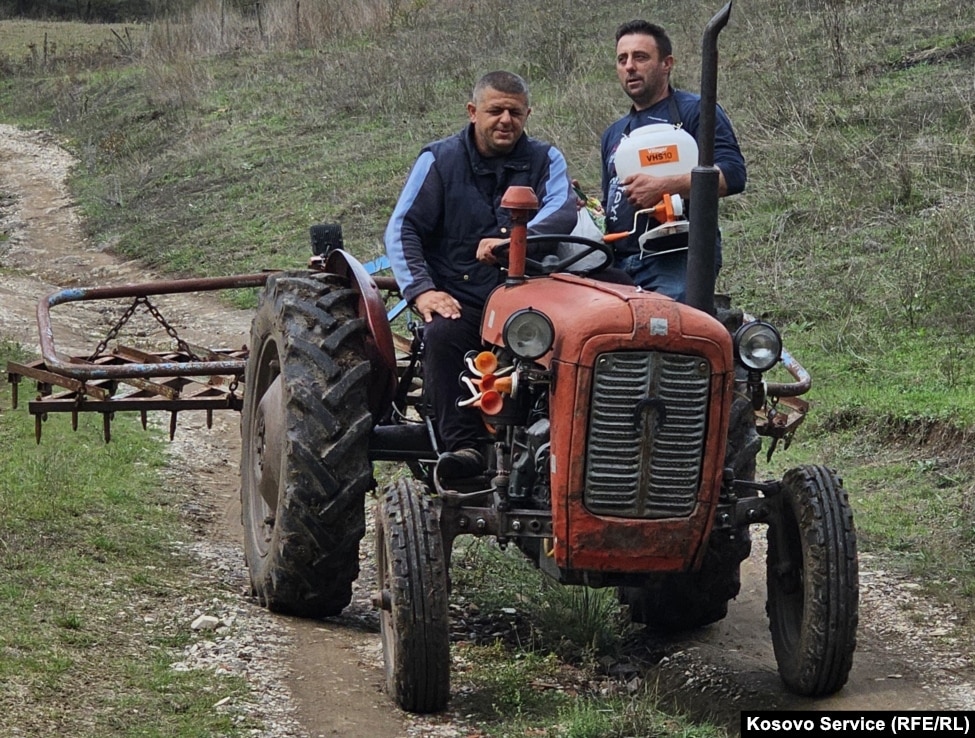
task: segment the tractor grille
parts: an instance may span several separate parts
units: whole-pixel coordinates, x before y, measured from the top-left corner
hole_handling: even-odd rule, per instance
[[[586,461],[585,504],[592,513],[635,518],[661,518],[687,516],[694,510],[699,485],[708,406],[710,365],[701,357],[651,352],[617,352],[600,355],[595,368]]]

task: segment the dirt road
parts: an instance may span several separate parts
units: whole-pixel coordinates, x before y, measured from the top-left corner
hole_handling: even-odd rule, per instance
[[[949,609],[928,603],[919,594],[919,587],[884,570],[883,562],[864,555],[861,559],[860,641],[849,686],[831,700],[798,700],[784,691],[776,674],[764,611],[763,533],[756,532],[756,551],[745,565],[743,590],[725,621],[691,638],[664,642],[647,635],[634,646],[665,657],[650,677],[688,709],[736,725],[740,709],[975,709],[975,670],[970,639]],[[175,474],[198,493],[203,513],[199,530],[207,556],[226,558],[220,567],[238,580],[244,605],[258,612],[244,622],[258,643],[285,644],[269,648],[267,673],[253,678],[273,680],[283,672],[285,684],[265,689],[278,704],[266,710],[266,738],[293,736],[342,736],[346,738],[391,738],[478,735],[455,714],[416,719],[395,709],[383,693],[377,620],[368,601],[371,579],[371,541],[363,542],[363,573],[352,605],[343,616],[321,623],[269,616],[247,598],[241,553],[236,473],[239,451],[238,418],[223,418],[208,432],[199,421],[182,424],[171,447]],[[87,243],[63,180],[73,161],[49,136],[0,125],[0,230],[9,236],[0,242],[0,335],[36,347],[35,307],[40,296],[66,286],[119,284],[152,279],[137,264],[121,262],[110,253],[111,244]],[[230,310],[212,298],[186,295],[165,303],[165,313],[183,316],[177,327],[184,337],[217,346],[238,347],[247,342],[250,314]],[[91,347],[93,339],[102,337],[110,319],[93,308],[79,308],[58,321],[56,338],[66,353]]]

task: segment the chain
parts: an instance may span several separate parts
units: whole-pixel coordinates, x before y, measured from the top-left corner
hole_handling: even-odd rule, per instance
[[[106,349],[109,343],[117,337],[121,329],[132,317],[140,305],[144,306],[147,312],[164,328],[166,332],[176,343],[179,350],[185,353],[191,360],[199,361],[198,357],[193,353],[189,346],[178,334],[175,328],[169,324],[157,308],[144,296],[139,296],[134,299],[132,304],[128,307],[116,323],[109,331],[106,336],[97,346],[87,361],[94,362]]]
[[[106,336],[96,347],[93,353],[88,357],[87,361],[94,362],[106,349],[110,341],[117,337],[120,330],[135,312],[142,298],[137,297],[120,318],[115,325],[111,328]]]
[[[201,360],[192,351],[189,346],[178,334],[175,328],[170,325],[156,307],[150,303],[147,298],[142,298],[146,307],[149,312],[166,331],[169,336],[175,341],[179,350],[187,354],[190,360],[197,361]]]

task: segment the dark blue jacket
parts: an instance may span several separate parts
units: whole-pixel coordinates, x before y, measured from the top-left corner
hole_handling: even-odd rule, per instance
[[[464,304],[481,309],[493,288],[500,284],[502,276],[498,267],[477,262],[476,251],[480,240],[487,237],[506,238],[510,236],[510,214],[499,205],[505,192],[511,185],[530,186],[539,199],[540,209],[529,222],[529,233],[570,233],[577,220],[576,197],[572,190],[564,155],[552,145],[523,135],[510,155],[494,158],[483,158],[474,145],[473,124],[456,134],[423,147],[412,168],[385,232],[385,246],[397,281],[405,299],[412,302],[420,293],[435,289],[447,292]]]
[[[671,89],[679,120],[674,120],[670,96],[645,110],[637,111],[631,108],[628,114],[611,125],[604,131],[601,144],[603,206],[606,212],[606,229],[607,233],[628,231],[633,228],[635,209],[619,190],[615,162],[616,151],[624,135],[643,126],[662,123],[679,124],[697,140],[700,118],[700,95],[686,91]],[[745,162],[731,123],[724,111],[718,106],[715,122],[714,164],[724,173],[728,195],[737,194],[744,190],[747,176]],[[639,252],[638,237],[646,228],[658,225],[654,219],[641,219],[638,232],[615,244],[616,253],[621,257]],[[663,249],[686,245],[687,235],[683,234],[654,241],[654,249]]]

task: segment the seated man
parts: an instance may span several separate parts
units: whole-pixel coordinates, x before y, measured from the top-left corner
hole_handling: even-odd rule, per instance
[[[479,413],[456,407],[462,391],[458,381],[466,351],[480,346],[480,317],[488,295],[503,280],[493,252],[495,245],[510,238],[511,221],[508,211],[499,205],[508,187],[515,185],[532,187],[541,207],[528,224],[529,233],[570,233],[576,222],[576,197],[571,188],[564,156],[556,147],[528,136],[523,129],[531,111],[527,86],[520,76],[503,70],[485,74],[475,85],[467,110],[470,123],[458,133],[425,146],[414,163],[387,227],[384,242],[396,278],[405,298],[425,321],[424,385],[430,399],[442,453],[438,468],[442,479],[471,477],[484,471],[485,462],[479,449],[485,429]]]

